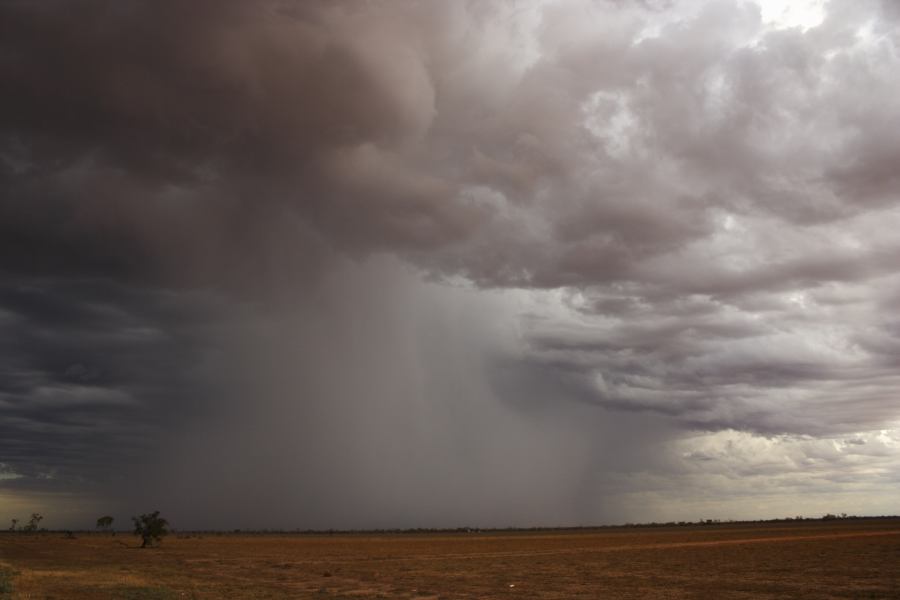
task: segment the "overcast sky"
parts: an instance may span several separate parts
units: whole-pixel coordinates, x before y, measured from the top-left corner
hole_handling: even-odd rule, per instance
[[[681,0],[238,1],[1,1],[0,6],[0,520],[43,512],[47,527],[90,527],[101,513],[118,519],[159,508],[177,528],[313,528],[573,525],[640,521],[900,513],[900,10],[892,0]]]

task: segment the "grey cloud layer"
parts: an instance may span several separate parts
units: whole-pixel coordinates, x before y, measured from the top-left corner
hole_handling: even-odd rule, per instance
[[[195,3],[190,9],[166,3],[143,4],[6,5],[4,66],[9,93],[3,99],[5,182],[17,203],[6,207],[9,230],[67,226],[42,235],[106,257],[109,245],[132,244],[130,260],[160,262],[170,270],[201,260],[202,273],[236,245],[259,252],[260,240],[245,221],[296,218],[296,237],[323,236],[341,251],[396,250],[426,267],[465,274],[486,285],[586,285],[619,281],[658,283],[653,259],[685,251],[721,233],[717,216],[770,217],[805,243],[804,228],[894,206],[899,147],[889,132],[900,116],[890,99],[895,93],[892,31],[874,3],[832,3],[826,21],[812,30],[764,30],[755,4],[710,2],[652,29],[661,13],[638,5],[572,3],[515,9],[474,3],[440,7],[415,2],[296,4]],[[773,286],[795,275],[788,265],[808,259],[804,244],[792,243],[759,267],[776,267],[763,281],[757,269],[738,269],[720,285]],[[856,277],[854,266],[832,271],[824,267],[808,280]],[[715,284],[697,282],[677,291],[715,293]],[[721,257],[707,256],[701,268],[722,268]],[[73,13],[91,25],[71,27]]]
[[[637,435],[629,450],[682,429],[833,436],[893,426],[900,413],[894,393],[900,353],[896,227],[900,213],[897,11],[891,2],[829,1],[822,24],[808,29],[769,27],[753,2],[687,2],[202,2],[7,2],[0,5],[0,346],[1,464],[23,476],[2,486],[31,486],[51,471],[58,481],[103,481],[119,462],[108,450],[141,456],[140,445],[186,447],[179,432],[217,421],[220,428],[200,435],[251,474],[256,435],[242,441],[238,424],[257,413],[262,431],[289,413],[301,434],[316,440],[317,422],[341,432],[340,417],[353,413],[350,431],[379,416],[378,410],[347,401],[377,375],[379,346],[402,342],[427,354],[381,365],[385,371],[436,383],[380,387],[373,400],[385,422],[433,418],[447,426],[445,445],[406,465],[422,479],[428,464],[460,472],[456,481],[487,481],[515,461],[503,444],[485,441],[509,418],[506,441],[526,435],[537,415],[560,414],[542,442],[563,447],[546,458],[544,473],[583,448],[551,441],[571,423],[571,414],[597,403],[611,410],[603,434],[612,437],[617,419]],[[484,347],[484,366],[448,367],[434,337],[445,305],[400,277],[405,296],[362,305],[397,269],[366,257],[391,254],[437,281],[466,279],[488,296],[506,289],[529,290],[529,301],[502,301],[520,336],[489,344],[475,328],[446,348]],[[406,302],[428,313],[419,332],[396,336],[377,326],[365,344],[343,327],[383,319],[406,331],[389,307]],[[207,468],[200,484],[253,478],[210,468],[213,454],[193,445],[183,467],[183,497],[199,493],[188,481]],[[295,443],[286,424],[266,455],[279,474],[291,465],[274,457],[312,451],[313,445]],[[466,478],[467,461],[446,458],[454,443],[472,444],[497,466]],[[346,456],[330,459],[365,480],[366,441],[346,441]],[[482,423],[442,412],[465,394],[484,402]],[[354,486],[322,473],[322,463],[310,459],[300,468],[307,476],[352,496]],[[222,368],[249,372],[229,389],[214,373]],[[420,431],[385,453],[414,453]],[[593,487],[605,478],[579,475],[565,485]],[[527,489],[531,477],[510,478],[510,490]],[[330,523],[326,500],[308,509]],[[239,359],[250,346],[270,362]],[[391,436],[375,433],[368,440],[384,450]],[[472,389],[459,389],[454,378],[472,378]],[[158,464],[161,478],[177,458]]]

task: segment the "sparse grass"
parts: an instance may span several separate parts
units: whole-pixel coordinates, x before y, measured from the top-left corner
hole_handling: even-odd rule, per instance
[[[102,600],[268,600],[301,598],[435,600],[490,599],[518,597],[551,600],[690,598],[694,599],[803,598],[807,599],[900,598],[900,519],[857,522],[754,524],[564,532],[465,533],[360,535],[254,535],[238,534],[172,537],[152,551],[123,546],[110,536],[83,534],[76,540],[61,540],[58,535],[0,536],[0,555],[14,575],[15,593],[0,594],[0,600],[35,598]]]
[[[177,593],[170,589],[163,587],[125,586],[121,586],[111,590],[111,597],[117,600],[173,600],[180,597]]]
[[[16,574],[16,572],[4,566],[0,565],[0,599],[4,600],[11,597],[13,590],[13,579]]]

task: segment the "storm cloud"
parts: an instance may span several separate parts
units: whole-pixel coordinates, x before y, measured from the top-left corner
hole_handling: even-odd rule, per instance
[[[900,184],[898,12],[891,2],[649,1],[576,0],[531,2],[291,1],[103,2],[0,2],[0,514],[40,507],[68,527],[96,510],[139,511],[148,503],[186,527],[345,527],[570,524],[665,518],[782,516],[804,502],[822,512],[890,512],[900,471],[900,322],[895,315],[900,301]]]

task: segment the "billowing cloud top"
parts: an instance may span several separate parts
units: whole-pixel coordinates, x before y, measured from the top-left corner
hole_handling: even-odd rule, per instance
[[[757,440],[774,440],[776,461],[799,452],[829,464],[824,481],[853,480],[872,498],[898,479],[900,247],[900,103],[898,9],[885,0],[806,2],[584,0],[528,2],[250,2],[201,0],[194,2],[4,2],[0,8],[0,480],[10,506],[41,489],[132,502],[117,478],[134,465],[153,473],[159,500],[195,524],[254,523],[237,502],[216,510],[191,508],[199,488],[231,492],[295,478],[323,489],[301,512],[275,511],[273,518],[316,526],[496,521],[511,504],[516,522],[597,520],[627,513],[594,506],[590,498],[643,498],[647,513],[660,514],[652,494],[681,493],[678,478],[736,472],[724,447],[753,449]],[[405,481],[437,486],[406,518],[387,482],[408,492]],[[485,500],[463,508],[448,490],[467,485],[488,490]],[[333,501],[362,491],[370,494],[371,511]],[[882,448],[880,468],[867,470],[861,448]],[[520,497],[548,479],[556,488],[527,503]],[[390,460],[403,467],[395,480],[381,473]],[[810,440],[838,444],[835,459]],[[285,498],[302,495],[299,483],[281,490]],[[599,458],[613,449],[630,458]]]

